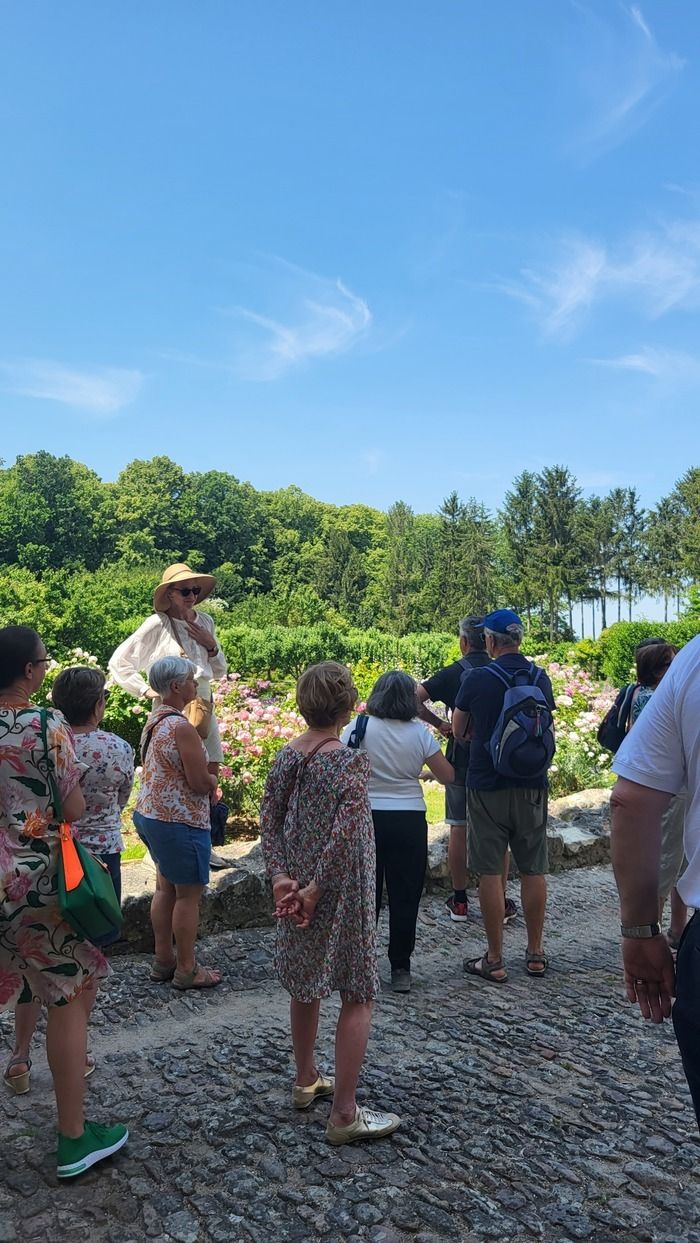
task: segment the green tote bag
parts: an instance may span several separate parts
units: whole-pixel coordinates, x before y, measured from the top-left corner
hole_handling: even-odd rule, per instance
[[[47,712],[41,711],[41,729],[47,762],[47,772],[55,818],[59,823],[58,903],[62,916],[77,933],[90,942],[120,931],[122,926],[122,913],[108,868],[104,863],[74,838],[70,825],[63,820],[61,796],[54,774],[47,738]]]

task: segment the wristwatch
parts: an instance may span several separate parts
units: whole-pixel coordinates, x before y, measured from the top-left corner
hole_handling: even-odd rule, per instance
[[[636,939],[649,939],[658,936],[661,930],[658,923],[626,927],[621,925],[620,930],[623,938]]]

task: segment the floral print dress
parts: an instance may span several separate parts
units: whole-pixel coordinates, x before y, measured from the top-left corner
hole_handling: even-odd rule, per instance
[[[79,782],[82,770],[76,763],[72,736],[62,717],[50,711],[46,713],[48,757],[42,739],[40,709],[32,706],[23,709],[0,708],[0,1009],[37,998],[46,1005],[64,1004],[78,994],[90,978],[109,975],[109,968],[101,952],[82,938],[61,918],[57,898],[58,830],[51,807],[48,774],[50,765],[62,797],[66,798]]]
[[[317,754],[306,763],[303,753],[289,745],[278,754],[267,780],[261,811],[262,847],[269,876],[286,872],[303,887],[315,880],[322,892],[309,928],[298,929],[290,919],[279,920],[275,964],[281,983],[294,999],[308,1003],[337,991],[350,1001],[367,1003],[379,992],[376,947],[376,864],[374,831],[368,796],[370,767],[367,755],[343,747]]]

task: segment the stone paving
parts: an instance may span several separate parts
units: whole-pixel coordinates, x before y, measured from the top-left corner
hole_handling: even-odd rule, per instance
[[[322,1139],[329,1103],[297,1115],[288,1104],[291,1070],[285,996],[271,976],[272,929],[229,932],[204,942],[201,959],[224,968],[226,982],[214,992],[180,995],[146,982],[146,957],[117,958],[94,1017],[90,1045],[100,1064],[88,1087],[89,1113],[99,1121],[124,1120],[133,1132],[128,1149],[75,1182],[59,1185],[55,1180],[50,1082],[39,1038],[30,1095],[3,1099],[0,1243],[85,1239],[97,1243],[305,1243],[316,1240],[381,1243],[573,1242],[700,1243],[700,1145],[670,1026],[648,1027],[621,996],[614,888],[609,867],[598,867],[553,876],[547,944],[553,964],[546,980],[532,980],[523,973],[524,929],[521,918],[505,932],[510,981],[502,987],[464,977],[460,961],[485,945],[480,923],[453,925],[445,917],[442,897],[423,898],[411,996],[384,994],[379,1001],[359,1100],[401,1113],[404,1125],[393,1139],[332,1150]],[[332,1067],[333,1000],[322,1017],[320,1065]],[[379,929],[386,945],[386,915]]]

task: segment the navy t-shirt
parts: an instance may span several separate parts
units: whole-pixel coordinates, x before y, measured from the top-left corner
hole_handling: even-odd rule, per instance
[[[470,750],[467,786],[474,789],[492,790],[516,787],[538,789],[547,787],[547,775],[537,778],[508,779],[497,774],[492,764],[488,746],[503,705],[506,688],[500,679],[484,669],[475,669],[464,677],[455,700],[455,707],[471,714],[473,735]],[[497,658],[496,663],[508,674],[529,670],[532,663],[519,653],[507,653]],[[551,708],[555,707],[551,683],[546,673],[541,673],[538,683]]]
[[[490,664],[490,659],[485,652],[474,652],[464,658],[472,668],[468,668],[459,660],[444,668],[421,683],[428,695],[430,701],[443,703],[451,712],[454,710],[456,698],[463,678],[470,674],[472,669]],[[465,778],[469,762],[469,746],[457,742],[454,738],[449,737],[445,756],[453,765],[457,773]]]

